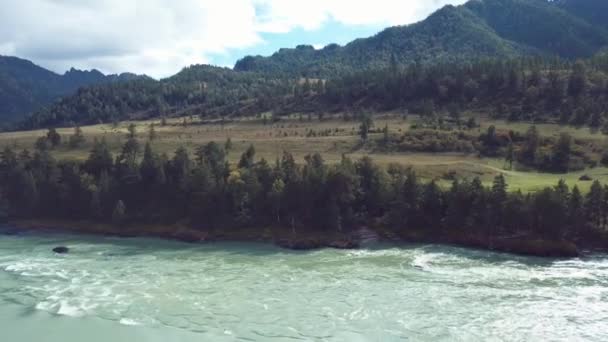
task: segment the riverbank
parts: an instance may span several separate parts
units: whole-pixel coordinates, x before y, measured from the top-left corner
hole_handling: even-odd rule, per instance
[[[442,235],[430,234],[426,231],[406,231],[397,238],[402,241],[420,243],[434,243],[459,246],[493,251],[526,256],[530,256],[554,258],[573,258],[581,256],[581,249],[573,242],[562,240],[549,240],[527,235],[506,237],[496,237],[480,236],[472,234],[444,234]]]
[[[133,224],[122,226],[86,221],[52,220],[33,219],[31,220],[14,220],[9,222],[10,226],[20,231],[62,232],[95,235],[112,236],[128,238],[139,237],[151,237],[193,243],[218,242],[223,241],[271,243],[287,249],[298,250],[310,250],[322,248],[358,249],[367,237],[362,237],[361,230],[347,234],[329,234],[311,231],[293,233],[290,229],[272,227],[223,230],[201,230],[190,227],[186,224],[161,225],[157,224]],[[560,258],[571,258],[580,256],[582,248],[571,241],[555,241],[526,236],[503,238],[485,238],[469,234],[457,235],[453,234],[440,236],[423,231],[409,230],[397,236],[380,228],[365,230],[367,235],[372,234],[372,240],[396,243],[422,243],[451,245],[521,255]]]
[[[59,232],[122,237],[126,238],[143,237],[151,237],[191,243],[218,242],[223,241],[272,243],[284,248],[296,250],[308,250],[322,248],[355,249],[360,246],[354,234],[323,234],[312,232],[299,232],[293,233],[291,229],[275,228],[270,227],[264,228],[245,228],[225,230],[216,229],[208,230],[195,229],[185,224],[171,224],[167,225],[153,224],[131,224],[123,226],[85,221],[78,221],[43,219],[32,219],[28,220],[12,220],[7,224],[19,230],[32,231]]]

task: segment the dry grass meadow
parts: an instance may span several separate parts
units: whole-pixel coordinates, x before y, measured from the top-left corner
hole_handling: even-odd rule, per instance
[[[201,122],[195,119],[185,118],[171,119],[162,127],[160,120],[135,122],[140,140],[147,142],[151,123],[155,128],[158,137],[151,143],[156,151],[170,154],[182,145],[190,150],[211,141],[223,144],[229,137],[234,145],[228,157],[235,162],[250,144],[254,144],[258,157],[273,161],[285,151],[289,151],[299,160],[312,153],[320,152],[328,163],[338,162],[344,154],[354,159],[369,155],[376,162],[382,165],[396,163],[413,168],[424,179],[434,179],[445,185],[449,184],[448,175],[465,178],[479,177],[488,184],[498,173],[504,173],[512,190],[533,191],[540,188],[556,184],[559,179],[565,179],[570,186],[577,184],[583,189],[588,189],[590,183],[578,180],[583,174],[608,184],[608,169],[600,167],[563,175],[532,172],[511,171],[504,168],[504,161],[456,153],[401,153],[379,154],[361,147],[357,133],[359,124],[355,121],[344,121],[338,117],[328,118],[323,121],[295,115],[276,123],[265,123],[260,119],[244,119],[223,124],[219,122]],[[126,138],[127,128],[131,122],[122,122],[118,126],[106,125],[97,125],[81,127],[87,140],[84,145],[72,150],[67,143],[68,137],[74,132],[73,128],[64,128],[57,130],[63,137],[63,144],[52,151],[56,158],[82,160],[86,158],[94,140],[105,138],[114,153],[118,153]],[[582,139],[598,145],[607,143],[606,137],[601,134],[594,134],[584,128],[579,129],[551,124],[541,124],[536,126],[543,136],[555,135],[566,131],[576,139]],[[46,134],[46,130],[0,133],[0,148],[7,146],[32,150],[36,139]],[[380,128],[387,126],[393,135],[409,131],[413,118],[405,120],[398,115],[382,114],[375,117],[375,127]],[[488,120],[481,120],[479,131],[485,131],[490,124],[503,129],[525,132],[531,124]],[[372,134],[371,139],[380,138],[381,134]]]

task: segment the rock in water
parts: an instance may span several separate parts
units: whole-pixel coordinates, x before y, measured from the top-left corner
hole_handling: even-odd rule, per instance
[[[59,254],[67,254],[69,252],[69,248],[67,247],[61,246],[53,249],[53,252]]]

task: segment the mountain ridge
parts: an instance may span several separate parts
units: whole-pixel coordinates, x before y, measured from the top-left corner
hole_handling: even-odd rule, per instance
[[[55,125],[87,124],[148,117],[190,115],[213,116],[250,115],[279,108],[279,112],[298,111],[320,111],[305,100],[312,95],[325,93],[328,84],[352,90],[363,91],[347,84],[349,79],[375,78],[374,71],[432,67],[444,65],[449,68],[471,65],[482,66],[487,60],[500,60],[508,64],[519,59],[535,60],[539,57],[549,63],[571,62],[580,58],[596,65],[605,65],[608,48],[608,31],[601,25],[591,24],[589,20],[598,20],[608,15],[604,13],[594,14],[593,8],[604,8],[603,0],[555,0],[471,0],[460,6],[444,6],[424,20],[410,25],[390,27],[371,37],[357,39],[344,46],[330,44],[319,50],[309,45],[299,45],[292,49],[282,48],[270,57],[248,56],[238,61],[233,69],[201,65],[186,67],[174,76],[159,80],[128,74],[106,76],[101,85],[81,88],[75,95],[65,97],[46,108],[40,107],[18,127],[25,128]],[[81,84],[97,79],[102,74],[96,70],[82,72],[74,69],[65,73],[63,77],[76,79]],[[477,81],[456,79],[463,87],[475,89],[478,82],[486,82],[482,74]],[[38,67],[31,75],[42,77],[51,72]],[[1,63],[0,59],[0,105],[7,105],[3,100]],[[514,83],[522,76],[511,75]],[[106,83],[128,80],[117,85]],[[47,91],[39,96],[49,96]],[[27,101],[31,97],[21,96]]]
[[[511,58],[526,55],[553,55],[568,59],[587,58],[608,45],[608,30],[600,25],[594,25],[590,20],[601,21],[605,15],[596,15],[590,8],[607,6],[599,0],[584,0],[584,6],[571,0],[562,0],[555,2],[544,0],[471,0],[460,6],[446,5],[423,20],[414,24],[389,27],[371,37],[357,39],[343,46],[331,44],[319,51],[309,48],[282,49],[270,56],[246,56],[235,64],[234,71],[245,71],[269,72],[308,77],[329,77],[363,68],[387,67],[394,58],[401,64],[409,64],[421,61],[428,63],[491,57]]]
[[[91,70],[80,70],[72,68],[63,74],[56,73],[40,66],[31,61],[17,57],[0,55],[0,117],[5,123],[17,120],[21,117],[44,106],[51,104],[56,100],[62,97],[74,94],[78,88],[99,84],[126,81],[144,77],[129,73],[115,74],[106,75],[95,69]]]

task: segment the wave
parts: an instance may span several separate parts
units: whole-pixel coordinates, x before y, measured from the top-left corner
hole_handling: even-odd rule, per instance
[[[411,264],[414,267],[425,271],[429,271],[431,267],[432,262],[437,256],[433,254],[432,254],[424,253],[426,254],[417,255],[414,259]]]
[[[85,315],[84,309],[83,307],[75,306],[70,304],[66,301],[61,301],[59,305],[59,309],[57,310],[57,314],[60,315],[72,317],[80,317]]]
[[[380,250],[364,249],[349,251],[347,255],[350,257],[358,258],[375,257],[405,257],[409,254],[407,250],[393,248],[395,249],[386,249]]]
[[[86,314],[84,306],[78,306],[70,304],[67,300],[62,300],[58,302],[52,302],[46,301],[40,302],[34,307],[38,310],[56,314],[58,315],[72,317],[81,317]]]
[[[119,322],[120,324],[128,326],[139,326],[143,324],[135,320],[128,318],[121,318]]]

